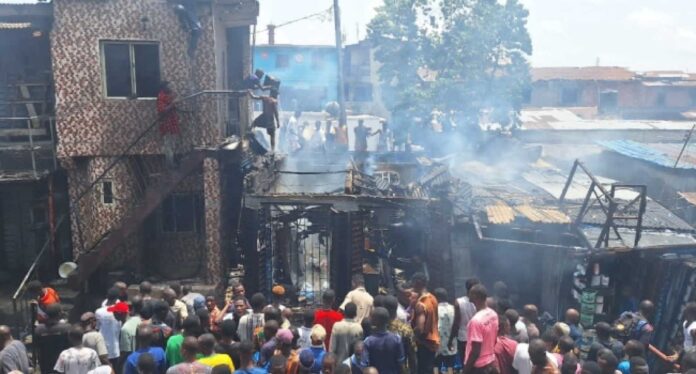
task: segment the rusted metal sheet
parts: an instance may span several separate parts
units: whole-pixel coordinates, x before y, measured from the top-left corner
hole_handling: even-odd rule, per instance
[[[563,224],[569,224],[571,221],[569,216],[557,209],[550,207],[536,207],[529,205],[520,205],[515,207],[515,210],[528,219],[533,222],[538,223]]]
[[[696,206],[696,192],[679,192],[679,195],[691,204]]]
[[[495,204],[486,206],[487,217],[490,224],[508,224],[514,221],[515,217],[515,213],[513,209],[505,203],[500,201]]]

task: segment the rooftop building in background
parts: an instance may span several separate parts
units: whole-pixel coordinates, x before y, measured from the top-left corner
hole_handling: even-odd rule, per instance
[[[526,107],[567,107],[585,118],[606,117],[628,119],[680,120],[693,117],[691,113],[696,107],[696,76],[687,73],[676,71],[659,71],[637,72],[621,67],[595,67],[545,67],[532,69],[532,87],[527,99]]]

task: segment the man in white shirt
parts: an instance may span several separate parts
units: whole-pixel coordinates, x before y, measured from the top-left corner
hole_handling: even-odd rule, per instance
[[[369,317],[372,311],[374,299],[366,290],[364,286],[364,278],[362,274],[354,274],[352,280],[353,290],[348,293],[340,307],[341,310],[345,310],[345,306],[350,302],[353,302],[358,308],[355,320],[357,323],[361,323],[365,318]]]
[[[458,344],[458,355],[463,356],[466,349],[468,329],[467,328],[469,322],[476,313],[476,306],[469,300],[468,296],[464,296],[456,299],[454,324],[448,342],[445,343],[452,347],[455,336]],[[475,285],[480,284],[480,281],[476,278],[469,278],[465,284],[467,294]]]
[[[252,297],[250,301],[253,311],[253,313],[242,316],[239,321],[237,332],[241,342],[252,341],[254,332],[256,328],[264,326],[265,321],[263,311],[264,307],[266,304],[266,299],[264,295],[260,293],[256,293]]]
[[[519,343],[516,349],[513,360],[512,365],[515,370],[517,370],[518,374],[531,374],[533,366],[530,356],[529,351],[529,343]],[[551,365],[557,366],[557,362],[555,357],[551,353],[547,352],[546,353],[547,358]]]
[[[118,360],[120,356],[120,333],[123,321],[125,321],[128,315],[129,307],[127,303],[123,302],[118,302],[118,288],[112,288],[108,291],[107,298],[107,306],[97,309],[95,315],[97,322],[97,328],[102,335],[106,344],[108,354],[108,358],[113,367],[117,367]]]
[[[83,331],[82,327],[76,325],[71,328],[68,334],[68,338],[72,347],[62,351],[55,365],[54,370],[59,373],[72,374],[86,374],[90,371],[95,369],[100,366],[100,361],[97,352],[90,348],[87,348],[82,345],[83,337]]]

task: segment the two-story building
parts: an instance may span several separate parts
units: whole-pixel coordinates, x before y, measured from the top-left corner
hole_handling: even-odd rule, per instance
[[[248,125],[251,109],[241,83],[251,72],[250,25],[255,24],[259,7],[257,0],[168,1],[162,0],[55,0],[50,4],[32,5],[47,9],[48,27],[29,35],[44,42],[29,60],[46,74],[51,87],[48,95],[55,103],[56,158],[68,178],[70,208],[66,220],[72,231],[72,255],[78,266],[75,276],[82,281],[115,270],[136,275],[133,279],[153,276],[162,279],[197,278],[209,284],[219,284],[227,267],[226,252],[235,231],[231,222],[237,215],[229,211],[241,195],[241,176],[239,168],[240,139]],[[177,96],[175,103],[180,131],[176,137],[177,163],[172,167],[165,166],[157,100],[162,81],[167,81]],[[2,9],[10,9],[15,5],[3,4]]]

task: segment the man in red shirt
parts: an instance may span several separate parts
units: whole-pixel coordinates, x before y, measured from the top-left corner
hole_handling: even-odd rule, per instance
[[[472,287],[469,291],[469,299],[476,306],[477,312],[468,324],[467,333],[467,344],[464,362],[464,374],[483,374],[493,372],[497,372],[496,365],[495,346],[498,333],[498,317],[497,313],[486,305],[487,295],[487,291],[483,285],[479,284]]]
[[[512,365],[517,346],[517,342],[508,336],[510,332],[510,322],[505,315],[501,315],[498,320],[499,324],[498,336],[494,347],[496,359],[496,361],[500,374],[512,374],[516,372]]]
[[[175,104],[176,96],[170,87],[167,81],[160,82],[160,90],[157,99],[157,108],[159,123],[159,129],[160,133],[163,138],[163,149],[167,162],[170,167],[174,167],[174,157],[176,149],[176,142],[180,133],[179,124],[179,119]]]
[[[343,320],[343,314],[333,309],[335,301],[335,292],[328,288],[323,294],[322,299],[323,307],[316,310],[315,313],[314,324],[320,324],[325,330],[327,335],[324,343],[326,349],[329,349],[329,344],[333,327],[336,322]]]

